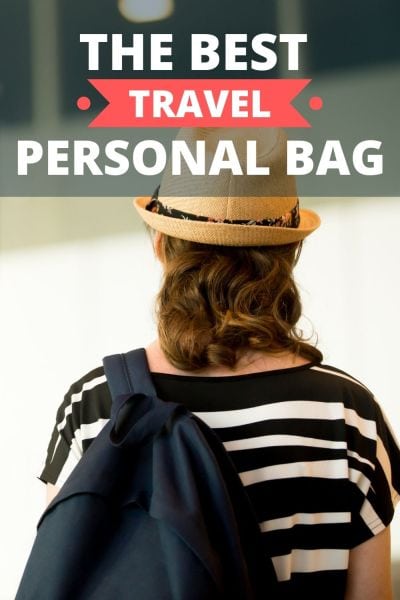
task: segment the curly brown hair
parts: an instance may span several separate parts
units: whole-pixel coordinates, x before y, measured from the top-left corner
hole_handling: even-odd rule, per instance
[[[164,277],[157,299],[156,308],[160,345],[169,362],[179,369],[192,371],[212,366],[226,366],[234,369],[242,355],[249,350],[261,351],[271,354],[289,351],[313,361],[322,361],[322,354],[318,349],[306,342],[301,331],[295,327],[301,315],[301,305],[300,296],[293,277],[293,268],[297,261],[301,250],[301,243],[276,246],[239,247],[219,246],[192,242],[161,234],[159,252],[164,265]]]

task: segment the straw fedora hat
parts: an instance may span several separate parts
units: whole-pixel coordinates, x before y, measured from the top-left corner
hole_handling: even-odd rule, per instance
[[[233,246],[279,245],[300,241],[314,231],[320,224],[320,217],[311,210],[300,209],[295,178],[286,174],[286,158],[287,138],[282,129],[263,128],[257,129],[242,128],[238,129],[214,128],[186,128],[179,131],[177,140],[185,143],[194,156],[198,141],[203,141],[202,147],[205,153],[205,164],[208,168],[213,161],[219,142],[228,140],[232,142],[243,174],[233,174],[231,169],[223,168],[218,176],[204,175],[193,175],[188,166],[182,169],[179,176],[173,174],[171,159],[164,172],[161,184],[152,197],[136,197],[133,203],[140,216],[150,227],[167,235],[200,243]],[[249,139],[256,143],[256,167],[270,167],[269,175],[246,175]]]

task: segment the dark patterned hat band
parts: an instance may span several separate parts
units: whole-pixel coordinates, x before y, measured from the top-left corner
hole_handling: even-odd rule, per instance
[[[299,199],[293,208],[282,216],[274,218],[270,218],[259,220],[240,220],[218,219],[201,215],[197,215],[166,206],[158,198],[160,186],[158,186],[153,195],[149,204],[146,206],[146,210],[165,216],[179,219],[210,222],[232,224],[247,225],[270,226],[292,228],[297,228],[300,222]]]

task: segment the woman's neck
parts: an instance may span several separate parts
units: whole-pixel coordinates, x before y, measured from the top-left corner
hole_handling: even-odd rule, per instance
[[[310,361],[293,353],[287,352],[283,352],[280,354],[269,355],[266,353],[250,351],[243,356],[235,369],[223,366],[217,367],[209,367],[196,371],[191,371],[181,370],[173,366],[167,359],[162,351],[158,339],[156,339],[150,345],[146,347],[146,354],[149,366],[151,372],[155,372],[182,375],[224,376],[229,375],[241,375],[254,373],[295,367],[304,365],[309,363]]]

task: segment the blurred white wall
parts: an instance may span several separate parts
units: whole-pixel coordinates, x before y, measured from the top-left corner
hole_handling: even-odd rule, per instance
[[[2,432],[0,437],[3,487],[0,516],[0,564],[8,566],[0,580],[0,600],[10,600],[13,596],[34,537],[36,521],[44,507],[45,486],[35,478],[41,470],[58,405],[71,382],[99,364],[104,355],[147,344],[156,335],[152,314],[152,301],[159,282],[160,272],[153,255],[147,234],[137,232],[136,216],[132,213],[132,232],[89,240],[35,247],[18,248],[0,243],[0,381]],[[307,202],[322,215],[322,228],[306,241],[297,273],[302,290],[305,315],[310,319],[319,335],[319,344],[325,355],[325,361],[348,371],[369,386],[376,394],[399,436],[400,430],[399,394],[397,385],[399,325],[397,316],[400,297],[398,274],[400,250],[397,240],[400,221],[400,201],[393,199],[331,200]],[[399,515],[393,527],[393,554],[400,559]],[[1,223],[4,228],[13,199],[1,203]]]
[[[34,249],[0,253],[0,395],[3,428],[0,437],[3,487],[0,515],[0,564],[4,566],[0,580],[0,600],[9,600],[13,597],[34,536],[36,523],[44,505],[45,485],[36,479],[41,469],[57,408],[71,382],[99,364],[104,355],[147,343],[154,337],[151,310],[151,299],[158,284],[157,270],[146,236],[133,234]]]

